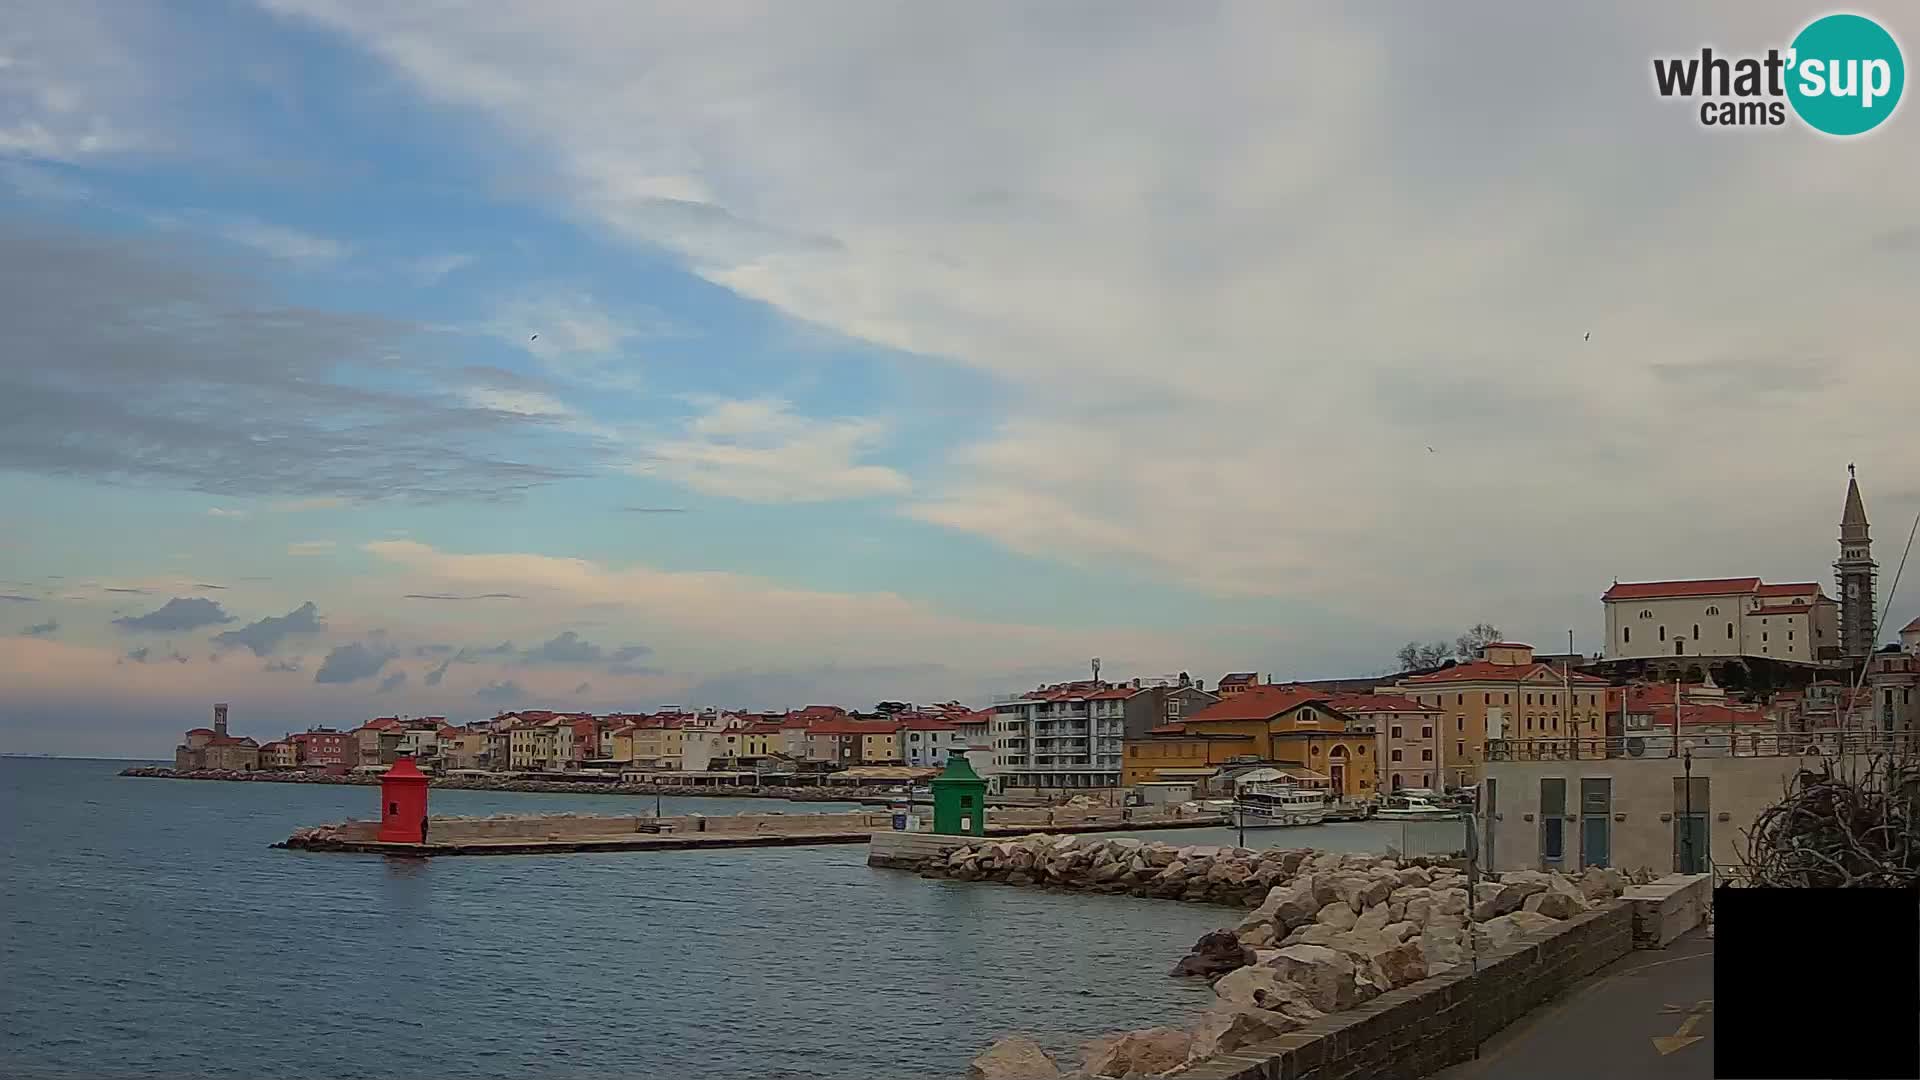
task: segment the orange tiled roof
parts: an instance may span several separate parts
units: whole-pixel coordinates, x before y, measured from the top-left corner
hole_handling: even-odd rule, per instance
[[[1794,596],[1808,594],[1821,594],[1821,586],[1816,583],[1800,583],[1766,584],[1762,583],[1755,591],[1761,596]]]
[[[1603,594],[1602,600],[1654,599],[1752,593],[1762,585],[1758,577],[1624,583],[1617,582]]]
[[[1392,712],[1437,713],[1443,711],[1437,706],[1430,706],[1402,695],[1386,693],[1370,693],[1366,694],[1346,694],[1330,696],[1326,701],[1330,708],[1349,713]]]
[[[1331,696],[1312,688],[1289,685],[1269,685],[1256,686],[1208,705],[1200,710],[1185,717],[1183,722],[1219,720],[1268,720],[1307,702],[1314,701],[1324,702]]]
[[[834,735],[849,735],[892,734],[900,730],[902,726],[901,722],[884,720],[827,720],[813,725],[807,729],[809,734]]]

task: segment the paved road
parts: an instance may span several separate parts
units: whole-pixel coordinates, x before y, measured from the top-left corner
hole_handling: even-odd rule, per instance
[[[1634,951],[1506,1029],[1482,1047],[1480,1058],[1437,1073],[1434,1080],[1578,1080],[1585,1077],[1649,1080],[1704,1080],[1713,1076],[1713,941],[1696,929],[1661,951]]]

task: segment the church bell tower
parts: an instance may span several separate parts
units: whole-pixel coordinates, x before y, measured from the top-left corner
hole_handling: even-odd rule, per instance
[[[1850,660],[1864,659],[1875,650],[1875,585],[1877,566],[1871,555],[1870,528],[1852,464],[1848,464],[1849,481],[1839,535],[1840,557],[1834,564],[1839,595],[1839,630],[1842,656]]]

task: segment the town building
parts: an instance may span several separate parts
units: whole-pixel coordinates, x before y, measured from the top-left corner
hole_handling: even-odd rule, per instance
[[[1867,695],[1872,703],[1874,724],[1881,732],[1909,736],[1920,729],[1920,655],[1894,648],[1875,653],[1870,659],[1866,672]]]
[[[1445,710],[1398,693],[1380,692],[1368,694],[1339,694],[1328,697],[1329,706],[1361,722],[1360,731],[1370,727],[1375,735],[1375,759],[1382,791],[1397,791],[1403,789],[1437,789],[1447,785],[1440,767],[1446,715]]]
[[[923,715],[901,717],[902,726],[897,736],[904,764],[910,767],[927,768],[943,768],[952,751],[967,749],[970,744],[960,725],[951,721]]]
[[[1577,747],[1573,740],[1605,737],[1605,679],[1564,668],[1556,669],[1534,660],[1531,645],[1498,641],[1483,648],[1482,658],[1426,674],[1403,677],[1392,691],[1445,713],[1435,751],[1438,772],[1447,788],[1476,785],[1488,739],[1552,740]]]
[[[1812,761],[1834,755],[1859,767],[1894,748],[1894,741],[1878,733],[1804,735],[1763,732],[1729,738],[1720,731],[1720,717],[1711,707],[1684,711],[1681,737],[1677,744],[1670,732],[1645,736],[1638,755],[1629,746],[1600,758],[1568,758],[1546,743],[1491,741],[1477,808],[1482,840],[1482,865],[1497,872],[1531,869],[1577,872],[1590,865],[1672,872],[1736,872],[1745,861],[1744,838],[1763,811],[1779,802],[1796,775]]]
[[[1917,617],[1900,631],[1900,642],[1902,650],[1911,654],[1920,655],[1920,617]]]
[[[1877,649],[1876,599],[1875,594],[1877,565],[1872,556],[1870,527],[1852,464],[1848,464],[1849,479],[1839,534],[1840,557],[1833,563],[1840,596],[1839,639],[1841,655],[1848,660],[1862,661]]]
[[[287,738],[295,747],[297,764],[302,767],[315,768],[341,768],[351,764],[352,751],[348,734],[331,728],[315,727],[303,732],[291,734]]]
[[[1114,684],[1096,679],[1042,686],[1029,693],[1006,697],[995,702],[992,734],[997,772],[1003,792],[1055,792],[1063,790],[1118,787],[1120,783],[1125,726],[1125,703],[1131,695]]]
[[[184,742],[176,747],[175,768],[181,771],[212,770],[250,771],[260,767],[259,746],[251,737],[234,737],[228,731],[228,704],[220,703],[213,706],[213,726],[209,728],[194,728],[185,733]]]
[[[898,738],[901,723],[890,720],[828,719],[815,722],[806,729],[806,759],[842,767],[897,764],[901,761]]]
[[[1255,767],[1273,768],[1304,783],[1325,786],[1334,797],[1368,797],[1377,787],[1377,739],[1374,724],[1333,708],[1329,695],[1308,687],[1266,684],[1250,688],[1125,744],[1125,774],[1127,784],[1192,781],[1202,790],[1220,788],[1223,777]]]
[[[1223,675],[1216,685],[1219,696],[1225,697],[1240,693],[1260,684],[1260,672],[1235,672]]]
[[[1679,657],[1758,658],[1806,664],[1835,660],[1840,654],[1840,607],[1814,583],[1768,584],[1755,577],[1628,583],[1616,582],[1602,597],[1605,606],[1607,642],[1603,655],[1609,660],[1666,660]]]

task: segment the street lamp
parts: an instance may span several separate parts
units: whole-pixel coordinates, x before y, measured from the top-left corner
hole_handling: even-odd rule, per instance
[[[1690,739],[1683,742],[1683,765],[1684,773],[1682,838],[1683,873],[1695,873],[1695,866],[1692,840],[1691,787],[1691,759],[1694,742]]]

